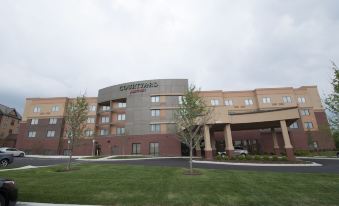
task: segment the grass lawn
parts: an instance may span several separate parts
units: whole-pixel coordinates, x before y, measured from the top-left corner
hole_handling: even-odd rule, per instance
[[[327,174],[311,174],[233,171],[198,169],[202,174],[198,176],[191,176],[183,175],[184,169],[180,168],[99,164],[84,164],[73,166],[78,169],[70,172],[56,172],[58,168],[43,168],[28,170],[2,172],[0,176],[15,179],[19,189],[19,201],[62,203],[96,204],[107,205],[193,205],[197,206],[214,205],[299,205],[315,206],[324,205],[339,205],[339,175]]]

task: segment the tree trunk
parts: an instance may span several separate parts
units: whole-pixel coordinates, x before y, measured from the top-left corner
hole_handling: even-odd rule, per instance
[[[190,152],[190,161],[189,165],[190,167],[190,174],[194,173],[193,172],[192,161],[193,150],[192,145],[192,139],[190,142],[190,148],[189,146]]]
[[[67,169],[68,170],[72,169],[71,168],[72,155],[73,147],[73,140],[71,140],[70,144],[71,142],[71,146],[69,150],[69,159]]]

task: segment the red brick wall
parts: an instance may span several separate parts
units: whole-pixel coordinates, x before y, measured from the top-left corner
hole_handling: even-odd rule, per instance
[[[34,154],[58,154],[59,140],[60,139],[56,137],[54,138],[38,137],[32,138],[28,138],[28,132],[27,123],[20,123],[19,128],[19,134],[17,138],[16,147],[21,150],[23,150],[29,153]]]
[[[329,126],[327,118],[325,112],[315,112],[315,116],[319,127],[319,131],[314,132],[313,139],[318,142],[319,148],[322,149],[335,149],[335,144],[334,140],[331,136],[329,132]]]
[[[145,135],[104,137],[98,137],[94,138],[97,143],[101,146],[102,155],[112,155],[112,148],[116,147],[119,155],[128,155],[132,154],[132,143],[141,143],[141,154],[145,155],[149,155],[149,143],[153,143],[159,142],[159,152],[160,156],[181,156],[181,146],[180,142],[175,135],[165,134],[153,134],[151,135]],[[64,150],[68,150],[68,143],[66,139],[64,139],[62,144],[59,144],[59,138],[45,138],[41,137],[37,138],[28,138],[27,123],[21,123],[19,129],[19,133],[16,145],[18,149],[30,152],[32,154],[46,154],[46,151],[51,152],[54,154],[63,154]],[[73,152],[74,155],[92,155],[93,145],[92,139],[81,139],[75,144]],[[59,148],[59,145],[61,145],[62,148]]]
[[[132,143],[141,143],[141,154],[145,155],[149,155],[149,143],[154,142],[158,142],[160,156],[181,156],[181,146],[180,142],[175,135],[169,134],[151,134],[149,135],[119,136],[107,137],[96,137],[95,140],[100,144],[103,155],[112,155],[112,148],[116,148],[116,154],[123,155],[123,154],[128,155],[132,154]],[[43,154],[47,151],[54,151],[53,154],[63,154],[64,150],[66,150],[68,145],[67,140],[63,140],[63,144],[59,144],[59,138],[27,138],[28,132],[26,123],[21,123],[19,129],[19,134],[17,138],[16,147],[19,149],[26,151],[30,151],[34,154]],[[273,152],[273,142],[271,133],[257,130],[246,130],[244,131],[232,131],[233,140],[241,140],[248,139],[257,140],[260,146],[260,151],[269,153]],[[304,130],[300,120],[298,120],[299,129],[289,129],[290,138],[294,149],[308,150],[308,134]],[[334,141],[327,132],[321,129],[318,131],[311,132],[313,140],[318,142],[319,149],[334,149],[335,147]],[[92,139],[81,139],[74,148],[74,155],[92,155],[93,145]],[[328,126],[326,115],[324,112],[315,112],[315,114],[318,124]],[[281,152],[284,152],[284,144],[281,132],[278,128],[277,131],[277,136],[278,142]],[[224,140],[224,136],[223,132],[211,132],[211,138],[215,138],[218,142]]]
[[[149,155],[149,143],[159,143],[159,152],[160,156],[181,156],[181,146],[180,142],[175,135],[165,134],[152,134],[148,135],[119,136],[109,137],[96,137],[95,140],[101,146],[102,155],[112,155],[112,149],[116,147],[116,154],[123,155],[132,155],[132,143],[140,143],[140,151],[142,155]],[[74,149],[74,155],[91,155],[93,148],[93,143],[91,139],[86,140],[80,140],[78,144]],[[64,145],[67,150],[67,141],[65,139]]]

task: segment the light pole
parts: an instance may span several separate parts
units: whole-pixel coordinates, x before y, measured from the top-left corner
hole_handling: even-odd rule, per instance
[[[70,145],[71,141],[69,140],[66,142],[68,143],[67,150],[68,156],[70,153]]]
[[[93,139],[92,142],[92,156],[96,155],[95,154],[95,139]]]

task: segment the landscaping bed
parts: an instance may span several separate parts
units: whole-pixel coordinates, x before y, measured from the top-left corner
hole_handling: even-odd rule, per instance
[[[151,158],[154,156],[149,156],[135,155],[130,155],[126,156],[116,156],[108,158],[109,159],[130,159],[145,158]]]
[[[298,156],[311,157],[315,157],[319,156],[326,157],[336,158],[337,152],[339,151],[315,151],[301,150],[297,150],[293,152],[296,154],[294,155]]]
[[[231,158],[227,157],[229,156],[224,156],[218,155],[215,157],[215,161],[228,162],[247,163],[274,164],[307,164],[312,162],[296,159],[295,161],[288,161],[287,157],[285,156],[265,155],[248,155],[244,156],[238,155],[240,156],[234,156]]]
[[[83,158],[81,159],[98,159],[103,158],[108,156],[92,156]]]

